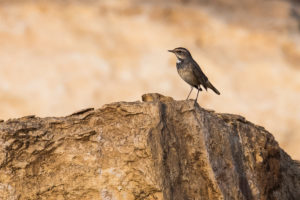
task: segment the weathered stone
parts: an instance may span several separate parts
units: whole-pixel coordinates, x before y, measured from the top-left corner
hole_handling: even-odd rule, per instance
[[[156,94],[147,94],[142,97],[147,102],[124,102],[109,104],[97,110],[90,109],[82,110],[66,117],[56,118],[41,118],[33,116],[9,120],[0,124],[0,199],[12,200],[17,199],[53,199],[57,200],[62,199],[143,200],[161,199],[172,200],[229,199],[300,199],[300,172],[299,165],[288,156],[278,145],[273,136],[262,127],[254,125],[241,116],[215,113],[194,105],[194,101],[176,101],[171,98]]]

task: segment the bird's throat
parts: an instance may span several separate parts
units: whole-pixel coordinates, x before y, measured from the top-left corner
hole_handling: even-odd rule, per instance
[[[183,61],[181,59],[177,59],[177,62],[175,63],[179,64]]]

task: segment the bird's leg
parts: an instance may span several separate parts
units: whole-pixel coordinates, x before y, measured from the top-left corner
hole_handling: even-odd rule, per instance
[[[191,89],[186,100],[188,100],[189,97],[193,89],[193,86],[191,86]]]
[[[201,88],[198,88],[197,90],[197,94],[194,104],[198,103],[197,102],[198,95]]]

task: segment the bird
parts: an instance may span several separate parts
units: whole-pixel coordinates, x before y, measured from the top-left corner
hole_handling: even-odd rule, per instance
[[[178,47],[172,50],[168,50],[169,52],[174,53],[177,58],[176,66],[179,76],[187,83],[191,86],[191,89],[188,95],[187,100],[188,100],[193,88],[197,88],[197,95],[194,104],[196,104],[199,92],[200,91],[202,91],[201,85],[207,92],[207,88],[211,89],[212,90],[218,95],[220,95],[220,92],[214,87],[195,60],[193,58],[190,52],[185,48],[181,47]]]

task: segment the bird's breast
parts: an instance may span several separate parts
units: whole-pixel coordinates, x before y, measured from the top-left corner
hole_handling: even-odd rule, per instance
[[[193,72],[192,68],[187,65],[185,66],[181,64],[176,64],[178,73],[183,80],[189,84],[193,86],[198,86],[199,84],[197,79]]]

